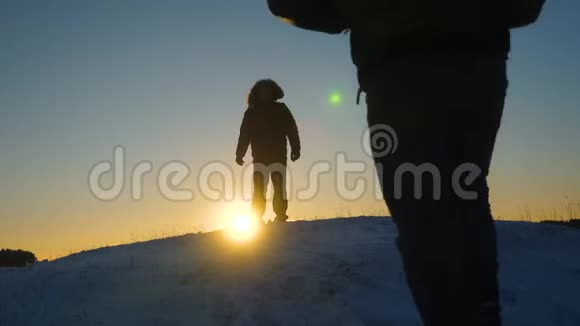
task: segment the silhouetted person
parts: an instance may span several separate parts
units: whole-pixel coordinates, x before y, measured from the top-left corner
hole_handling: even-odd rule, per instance
[[[258,81],[251,90],[248,101],[249,106],[243,117],[236,154],[236,162],[240,165],[244,164],[243,158],[251,144],[254,167],[253,177],[254,189],[252,206],[255,217],[261,220],[265,212],[266,202],[266,189],[271,178],[274,189],[273,208],[276,215],[275,222],[285,222],[288,218],[286,213],[288,204],[286,194],[286,186],[285,182],[287,161],[287,138],[290,143],[291,149],[291,161],[299,160],[301,150],[298,129],[292,114],[286,105],[277,101],[284,97],[284,91],[273,81],[268,79]]]
[[[329,33],[350,31],[353,62],[357,65],[361,90],[365,92],[368,108],[368,125],[378,133],[384,124],[392,127],[398,135],[399,143],[396,152],[385,156],[380,142],[372,143],[384,197],[399,230],[397,243],[402,256],[408,284],[425,325],[501,325],[497,275],[496,233],[489,205],[487,177],[497,132],[500,125],[507,85],[506,62],[510,47],[510,28],[523,26],[536,21],[544,0],[463,1],[309,0],[268,0],[270,8],[275,15],[286,18],[298,27]],[[454,172],[465,163],[473,163],[482,173],[474,180],[466,180],[466,173],[459,179],[462,189],[476,193],[475,199],[456,191],[453,180]],[[434,165],[440,173],[440,183],[427,172],[416,176],[409,172],[402,175],[399,194],[397,190],[397,173],[407,162],[417,166]],[[416,177],[421,183],[423,193],[416,199],[414,186]]]

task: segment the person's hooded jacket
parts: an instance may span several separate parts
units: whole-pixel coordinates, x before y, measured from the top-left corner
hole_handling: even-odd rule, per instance
[[[287,142],[289,141],[292,153],[300,154],[301,148],[298,129],[293,115],[285,104],[278,102],[273,102],[269,103],[253,105],[248,108],[244,115],[241,127],[236,154],[237,158],[242,158],[246,153],[250,145],[254,162],[266,164],[277,163],[285,164],[287,161]]]

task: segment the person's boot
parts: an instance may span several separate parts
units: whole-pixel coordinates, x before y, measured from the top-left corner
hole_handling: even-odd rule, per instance
[[[283,223],[287,221],[289,217],[286,215],[278,215],[274,220],[274,222],[278,222]]]

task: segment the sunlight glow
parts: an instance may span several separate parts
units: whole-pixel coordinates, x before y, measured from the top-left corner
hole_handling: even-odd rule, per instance
[[[257,234],[259,230],[259,226],[257,220],[246,215],[235,216],[231,221],[227,231],[228,236],[233,240],[240,242],[246,242],[254,239]]]

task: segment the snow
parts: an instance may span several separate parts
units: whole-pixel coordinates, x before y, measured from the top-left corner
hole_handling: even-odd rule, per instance
[[[284,226],[267,226],[255,241],[245,244],[229,241],[222,232],[184,236],[84,252],[51,262],[40,263],[29,269],[0,270],[0,326],[49,325],[421,325],[406,284],[399,256],[394,244],[396,230],[391,220],[386,218],[352,218],[289,223]],[[498,222],[498,230],[501,268],[500,277],[505,325],[580,325],[580,231],[560,226],[512,222]]]

